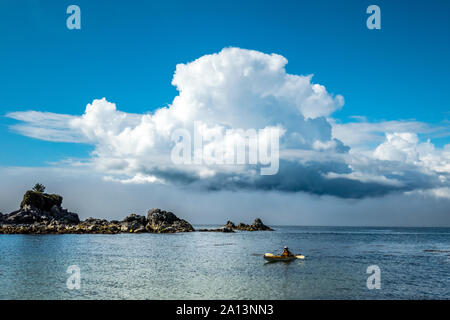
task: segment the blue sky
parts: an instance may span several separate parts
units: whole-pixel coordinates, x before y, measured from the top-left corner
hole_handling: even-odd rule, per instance
[[[0,189],[17,192],[38,180],[78,195],[84,179],[97,187],[85,191],[92,195],[87,208],[72,198],[66,198],[70,205],[88,214],[96,200],[110,196],[96,193],[99,189],[122,194],[109,208],[117,216],[118,201],[137,202],[136,195],[148,193],[149,188],[155,191],[153,201],[165,208],[177,210],[167,193],[177,197],[185,191],[175,182],[191,179],[188,171],[172,171],[152,156],[168,151],[169,142],[162,138],[162,130],[147,127],[128,136],[129,130],[140,129],[136,121],[147,121],[146,115],[173,104],[176,96],[180,110],[193,110],[189,100],[171,84],[173,79],[200,104],[206,98],[198,92],[212,92],[209,97],[218,123],[225,119],[234,125],[261,127],[259,115],[238,108],[239,101],[257,105],[280,107],[299,92],[295,90],[278,100],[276,91],[271,100],[242,91],[236,83],[246,86],[245,79],[233,76],[248,65],[261,75],[254,80],[257,89],[263,88],[266,82],[283,89],[288,81],[263,70],[272,63],[278,63],[277,71],[296,76],[314,74],[311,82],[326,86],[326,93],[318,99],[318,110],[330,101],[331,110],[310,117],[310,111],[302,110],[299,118],[275,112],[264,114],[265,125],[283,124],[289,134],[303,134],[308,143],[290,145],[297,151],[314,151],[309,160],[304,154],[294,162],[284,158],[277,176],[250,182],[245,175],[236,175],[241,181],[234,186],[242,193],[218,193],[213,196],[202,190],[183,202],[188,213],[205,215],[210,208],[206,206],[201,213],[196,213],[196,204],[222,198],[224,210],[239,209],[239,204],[251,211],[252,199],[270,199],[257,210],[269,213],[287,197],[293,202],[284,222],[320,224],[378,223],[376,208],[383,208],[385,224],[408,225],[400,214],[393,218],[389,209],[409,201],[412,206],[401,211],[416,213],[416,224],[449,225],[450,191],[450,47],[450,1],[371,1],[355,0],[333,1],[234,1],[40,1],[5,1],[0,2],[0,150],[0,171],[5,178]],[[295,216],[296,205],[304,196],[310,200],[309,207],[323,213],[323,218],[310,216],[306,222]],[[381,30],[368,30],[366,8],[373,3],[381,7]],[[81,30],[68,30],[66,9],[71,3],[81,7]],[[198,185],[215,190],[224,188],[226,173],[218,170],[216,178],[195,180]],[[177,111],[171,110],[163,120],[153,116],[149,122],[156,126],[161,123],[176,125]],[[150,185],[139,186],[127,184],[146,180],[149,176],[164,180],[174,187]],[[80,138],[81,143],[46,141],[43,137],[48,129],[67,140]],[[215,75],[228,75],[222,88],[210,87]],[[349,213],[342,221],[329,215],[330,208]],[[156,135],[165,143],[150,149],[147,143]],[[5,197],[0,198],[7,208],[12,208],[18,200]],[[374,212],[365,218],[350,216],[362,210]],[[299,84],[298,90],[312,91],[313,86],[308,83]],[[226,99],[229,110],[221,114],[219,104]],[[435,206],[433,219],[425,214],[430,205]],[[96,128],[113,132],[109,137],[95,132]],[[362,198],[358,205],[339,199]],[[67,115],[78,116],[76,125],[68,121]],[[87,104],[92,104],[97,113],[85,111]],[[338,95],[344,96],[345,104],[340,108]],[[200,116],[210,126],[215,126],[211,119]],[[318,205],[316,196],[329,197]],[[288,59],[287,66],[281,65],[283,60],[273,53]],[[184,64],[185,69],[175,72],[177,64]],[[117,162],[129,164],[118,171]],[[225,60],[229,68],[216,67]],[[125,119],[117,127],[115,117]],[[279,192],[265,196],[267,189]],[[123,144],[123,136],[127,136],[130,142]],[[109,103],[115,103],[120,114]],[[343,149],[351,151],[342,157]],[[23,129],[13,130],[18,123]],[[70,181],[73,188],[65,188]],[[91,119],[79,118],[83,114]]]
[[[314,81],[326,85],[329,92],[342,94],[346,101],[344,108],[333,115],[337,119],[349,122],[349,116],[358,115],[366,116],[370,120],[388,120],[411,119],[438,124],[450,118],[448,100],[450,69],[450,21],[448,17],[450,5],[449,1],[378,1],[382,14],[382,30],[368,30],[365,25],[366,15],[365,10],[371,1],[137,1],[130,4],[124,1],[76,1],[82,12],[82,30],[67,30],[65,23],[68,1],[2,1],[0,16],[2,47],[0,51],[0,110],[4,113],[29,109],[61,113],[81,114],[86,104],[97,98],[105,97],[127,112],[145,112],[170,103],[177,92],[170,82],[177,63],[186,63],[206,54],[220,51],[224,47],[233,46],[280,54],[288,59],[287,72],[295,74],[314,74]],[[9,151],[0,157],[0,165],[44,165],[46,161],[55,161],[64,156],[85,156],[92,148],[84,145],[58,144],[34,140],[11,133],[7,126],[15,121],[2,118],[0,124],[0,148]],[[449,137],[432,140],[438,145],[448,143]],[[25,147],[32,156],[25,158],[18,154]]]

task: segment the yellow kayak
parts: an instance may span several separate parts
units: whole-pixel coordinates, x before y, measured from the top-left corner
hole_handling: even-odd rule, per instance
[[[264,259],[268,261],[291,261],[297,259],[304,259],[306,258],[302,255],[296,255],[288,257],[279,255],[275,255],[271,253],[265,253],[264,255]]]

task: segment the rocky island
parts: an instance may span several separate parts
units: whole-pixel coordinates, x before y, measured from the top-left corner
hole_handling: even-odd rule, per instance
[[[257,218],[253,223],[254,224],[249,225],[242,223],[240,223],[236,226],[233,222],[229,221],[223,226],[221,228],[215,229],[200,229],[196,231],[203,232],[235,232],[235,230],[246,231],[273,231],[273,229],[267,226],[262,223],[261,219]]]
[[[233,222],[229,221],[227,223],[224,227],[229,228],[233,230],[250,231],[272,231],[274,230],[267,226],[262,223],[261,219],[257,218],[256,218],[253,223],[254,224],[248,225],[243,223],[239,223],[236,227]]]
[[[26,192],[20,205],[20,209],[9,214],[4,214],[0,213],[0,234],[106,234],[129,233],[167,233],[190,232],[195,231],[191,224],[185,220],[178,218],[174,213],[165,211],[160,209],[153,209],[149,210],[146,216],[132,213],[126,217],[122,221],[91,218],[81,221],[76,213],[70,212],[62,207],[63,199],[61,195],[44,193],[45,187],[40,184],[36,184],[33,189]],[[252,231],[273,230],[269,227],[264,225],[260,219],[256,219],[252,225],[248,225],[241,223],[236,226],[232,222],[228,221],[222,228],[216,229],[201,229],[197,231],[220,232],[234,232],[234,230]]]

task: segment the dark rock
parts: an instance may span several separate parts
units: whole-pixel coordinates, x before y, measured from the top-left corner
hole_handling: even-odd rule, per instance
[[[121,226],[121,231],[124,232],[133,232],[137,233],[146,232],[145,227],[147,224],[147,220],[145,216],[133,214],[131,214],[128,216],[122,221]]]
[[[145,228],[148,232],[161,233],[189,232],[195,231],[191,224],[183,219],[179,219],[176,215],[171,212],[164,211],[160,209],[152,209],[148,211],[147,218],[148,222]]]
[[[236,227],[238,230],[251,231],[251,229],[250,225],[245,224],[243,223],[239,223],[237,227]]]
[[[131,214],[124,219],[123,222],[137,222],[144,225],[147,223],[147,218],[146,220],[145,216],[139,215],[137,215],[133,213],[134,214]]]
[[[26,206],[30,206],[43,211],[51,211],[52,206],[61,207],[63,198],[60,195],[43,193],[30,190],[28,190],[25,194],[19,208],[23,209]]]
[[[253,223],[251,226],[251,229],[257,231],[272,231],[274,230],[267,226],[262,223],[261,219],[257,218]]]
[[[89,217],[89,218],[85,220],[80,223],[82,225],[86,225],[91,226],[89,225],[103,226],[108,224],[108,221],[105,219],[99,219],[91,217]]]
[[[74,226],[66,226],[64,233],[88,233],[109,234],[115,234],[121,232],[119,223],[115,223],[109,222],[105,219],[96,219],[91,217]]]
[[[52,216],[60,222],[62,223],[69,224],[76,224],[80,222],[78,215],[76,213],[68,212],[68,210],[61,208],[63,207],[59,207],[55,206],[53,206],[51,210]]]
[[[233,230],[250,231],[272,231],[274,230],[267,226],[262,223],[261,219],[257,218],[253,223],[252,225],[245,224],[243,223],[239,223],[236,227],[233,222],[229,221],[221,228],[228,228]]]
[[[230,221],[227,221],[226,225],[224,226],[225,228],[236,229],[236,227],[234,223]]]

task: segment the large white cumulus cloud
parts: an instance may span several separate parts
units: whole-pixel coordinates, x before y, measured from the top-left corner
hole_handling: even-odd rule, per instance
[[[95,145],[91,163],[96,169],[104,173],[107,179],[129,183],[177,183],[190,184],[211,189],[234,188],[292,191],[303,191],[318,194],[328,194],[343,197],[360,197],[383,194],[397,190],[409,191],[421,188],[445,187],[449,172],[448,163],[437,164],[447,153],[435,152],[433,145],[419,145],[413,135],[392,133],[372,154],[349,152],[349,147],[333,134],[332,113],[344,105],[343,96],[330,94],[323,85],[313,83],[311,75],[304,76],[288,74],[284,68],[288,61],[280,55],[236,48],[227,48],[216,54],[206,55],[190,63],[177,65],[172,83],[179,92],[169,107],[158,108],[149,114],[132,114],[119,111],[116,105],[103,98],[88,104],[82,116],[73,116],[33,112],[15,112],[7,116],[25,122],[13,128],[24,135],[46,140],[89,143]],[[182,128],[192,132],[195,121],[208,133],[212,135],[228,130],[237,135],[240,130],[254,129],[259,130],[276,128],[281,136],[280,144],[281,154],[279,174],[262,178],[254,166],[224,166],[200,164],[194,165],[174,165],[170,156],[175,143],[172,136],[175,130]],[[425,160],[428,151],[434,154],[434,160]],[[205,141],[205,148],[212,145],[218,141]],[[418,147],[422,152],[419,158],[415,152]],[[430,161],[434,161],[434,167],[429,166]],[[395,175],[389,169],[395,167]]]
[[[301,76],[286,74],[285,67],[287,61],[284,57],[274,54],[269,55],[256,51],[233,48],[227,48],[216,54],[203,56],[190,64],[178,64],[172,83],[180,92],[179,96],[174,99],[173,108],[180,119],[186,120],[199,117],[217,122],[220,118],[223,123],[243,128],[250,127],[261,127],[271,123],[283,122],[289,127],[296,124],[295,120],[299,118],[316,118],[329,115],[343,105],[343,97],[338,95],[335,99],[329,95],[323,86],[311,83],[311,76]],[[222,114],[219,118],[217,113]],[[291,117],[293,121],[288,122]]]
[[[446,145],[443,149],[436,149],[434,145],[428,141],[420,143],[417,134],[406,132],[399,132],[395,133],[386,133],[386,140],[375,149],[374,153],[374,157],[381,160],[396,161],[406,163],[411,163],[433,171],[445,173],[446,172],[450,172],[450,145]]]

